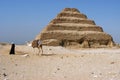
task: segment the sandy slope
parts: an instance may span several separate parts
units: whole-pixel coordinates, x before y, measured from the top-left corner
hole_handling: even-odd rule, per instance
[[[77,50],[67,49],[60,47],[47,47],[45,46],[43,47],[44,51],[44,55],[40,56],[34,54],[32,53],[37,53],[37,49],[35,50],[30,47],[23,45],[16,45],[16,55],[9,55],[10,45],[5,45],[7,46],[0,46],[0,80],[120,80],[120,49],[83,49]]]

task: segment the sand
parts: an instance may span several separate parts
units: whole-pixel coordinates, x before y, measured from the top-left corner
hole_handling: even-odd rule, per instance
[[[16,45],[15,52],[17,53],[14,55],[9,55],[9,52],[11,45],[0,45],[0,80],[120,80],[120,49],[118,48],[107,48],[89,49],[78,49],[80,50],[64,48],[59,46],[58,47],[54,47],[50,46],[51,47],[43,46],[44,55],[37,55],[35,54],[39,51],[37,49],[33,49],[32,47],[24,45]]]

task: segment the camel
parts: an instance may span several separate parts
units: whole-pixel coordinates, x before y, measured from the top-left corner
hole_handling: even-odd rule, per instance
[[[40,40],[34,40],[32,43],[32,47],[34,48],[38,48],[39,52],[38,53],[38,56],[41,50],[42,52],[41,56],[43,54],[42,43]]]

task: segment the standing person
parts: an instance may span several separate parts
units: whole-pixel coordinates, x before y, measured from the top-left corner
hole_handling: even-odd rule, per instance
[[[15,45],[16,44],[12,43],[10,53],[8,54],[12,55],[13,54],[14,56],[15,52]]]

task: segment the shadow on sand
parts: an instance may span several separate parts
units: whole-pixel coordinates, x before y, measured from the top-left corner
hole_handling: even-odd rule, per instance
[[[55,54],[41,54],[41,56],[53,56],[57,54]]]

